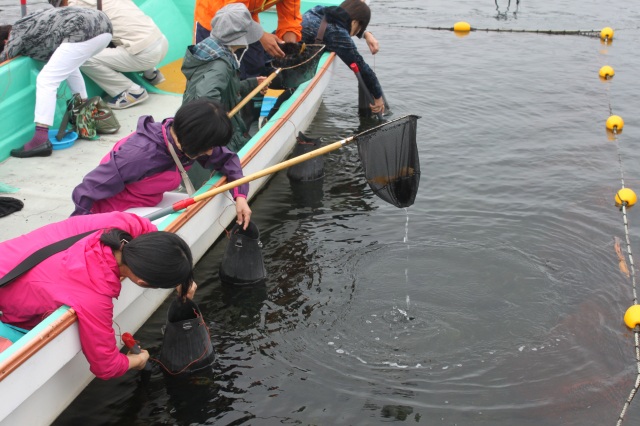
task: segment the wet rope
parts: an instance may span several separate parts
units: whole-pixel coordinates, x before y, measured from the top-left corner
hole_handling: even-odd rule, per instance
[[[633,331],[634,335],[635,352],[637,373],[635,382],[626,400],[616,423],[617,426],[622,424],[625,415],[640,386],[640,325],[636,325]],[[620,210],[622,214],[626,245],[626,249],[630,267],[630,275],[632,286],[633,302],[634,306],[638,304],[637,298],[636,281],[635,267],[631,248],[629,226],[627,215],[627,202],[622,200]],[[616,128],[613,128],[613,134],[617,152],[621,184],[621,188],[625,188],[624,174],[624,170],[622,158],[618,141],[618,133]],[[613,111],[609,97],[607,92],[609,107],[609,114],[611,117]]]

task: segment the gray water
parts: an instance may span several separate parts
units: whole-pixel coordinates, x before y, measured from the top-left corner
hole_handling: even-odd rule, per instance
[[[70,424],[369,425],[395,422],[424,425],[614,425],[636,377],[633,336],[621,319],[632,302],[632,282],[619,268],[614,242],[625,238],[621,212],[613,205],[623,172],[626,186],[640,192],[638,129],[640,11],[628,1],[563,1],[527,2],[457,1],[375,0],[370,29],[381,42],[381,53],[368,59],[381,80],[394,117],[416,113],[422,177],[415,204],[406,211],[384,203],[366,187],[356,147],[347,147],[325,156],[326,177],[320,187],[292,188],[284,172],[277,175],[251,204],[261,237],[269,281],[264,287],[240,289],[221,285],[217,273],[227,240],[218,241],[199,264],[197,301],[209,325],[218,358],[213,372],[174,382],[157,373],[144,385],[134,373],[106,382],[95,380],[55,423]],[[329,143],[376,124],[357,117],[355,80],[346,66],[339,66],[308,134]],[[616,31],[612,45],[584,36],[474,32],[465,37],[423,27],[451,27],[459,20],[476,27],[539,30],[598,30],[608,25]],[[167,304],[135,335],[153,355],[158,355]],[[640,210],[628,210],[632,253],[640,253]],[[612,141],[605,131],[605,121],[613,113],[625,119],[625,130]],[[640,401],[634,400],[623,424],[639,424]],[[597,73],[603,65],[611,65],[617,74],[610,82],[601,82]]]

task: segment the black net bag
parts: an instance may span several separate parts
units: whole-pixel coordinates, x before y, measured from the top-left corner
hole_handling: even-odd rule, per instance
[[[377,196],[397,207],[410,207],[414,202],[418,189],[420,177],[420,167],[416,139],[417,119],[420,117],[413,115],[408,115],[368,130],[357,136],[358,149],[365,173],[365,177],[370,187]]]
[[[294,43],[285,43],[280,46],[285,54],[285,58],[273,58],[272,65],[276,68],[281,70],[277,78],[272,82],[271,87],[285,89],[297,88],[301,84],[311,79],[315,75],[324,45],[316,44]]]
[[[290,180],[296,182],[308,182],[320,180],[324,177],[324,156],[318,156],[298,164],[291,166],[287,171],[287,175]],[[293,150],[292,157],[296,157],[302,155],[319,148],[321,143],[319,139],[313,139],[308,137],[301,132],[299,132],[297,139],[297,143]]]
[[[264,283],[266,279],[266,271],[263,260],[262,251],[262,245],[258,228],[254,222],[250,222],[246,230],[242,230],[242,225],[235,223],[230,232],[229,240],[220,266],[219,273],[220,280],[224,283],[229,284],[243,285]]]
[[[15,198],[9,197],[0,197],[0,217],[3,217],[13,213],[19,211],[24,207],[24,203],[20,200]]]
[[[177,374],[190,373],[207,368],[215,361],[215,355],[208,329],[198,306],[188,298],[185,303],[179,296],[172,301],[167,314],[167,318],[159,360],[166,372],[173,375]]]

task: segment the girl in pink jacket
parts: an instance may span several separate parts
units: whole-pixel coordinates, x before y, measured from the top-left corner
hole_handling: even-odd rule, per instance
[[[161,232],[147,219],[121,211],[101,214],[72,217],[57,223],[53,223],[16,238],[0,243],[0,278],[5,275],[36,250],[63,239],[96,230],[68,248],[49,257],[16,279],[0,289],[0,321],[20,327],[30,329],[62,305],[69,305],[77,314],[81,345],[93,374],[102,379],[114,378],[122,375],[131,368],[142,369],[150,356],[144,349],[140,354],[121,354],[117,346],[113,325],[113,299],[120,295],[122,278],[128,278],[139,287],[164,288],[179,287],[179,292],[183,297],[188,295],[193,282],[193,261],[189,246],[177,235],[167,232]]]

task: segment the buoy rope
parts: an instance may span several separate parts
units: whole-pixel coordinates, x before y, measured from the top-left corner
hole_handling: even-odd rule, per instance
[[[616,423],[617,426],[622,424],[625,415],[640,386],[640,325],[636,325],[633,331],[634,337],[636,364],[637,373],[635,382],[626,400]],[[630,239],[629,225],[627,215],[627,202],[620,197],[621,205],[620,210],[622,214],[626,245],[627,255],[630,267],[630,275],[632,286],[633,304],[637,305],[636,277]],[[621,189],[625,188],[623,163],[619,145],[617,128],[614,127],[613,132],[614,141],[616,145],[620,173]],[[612,115],[612,108],[610,99],[607,92],[607,96],[609,99],[609,114]]]
[[[538,30],[516,29],[482,28],[470,28],[469,31],[488,32],[520,33],[529,33],[555,35],[578,35],[599,38],[601,30]],[[400,28],[423,29],[435,30],[454,31],[454,27],[440,27],[420,26],[390,25],[393,27]]]

